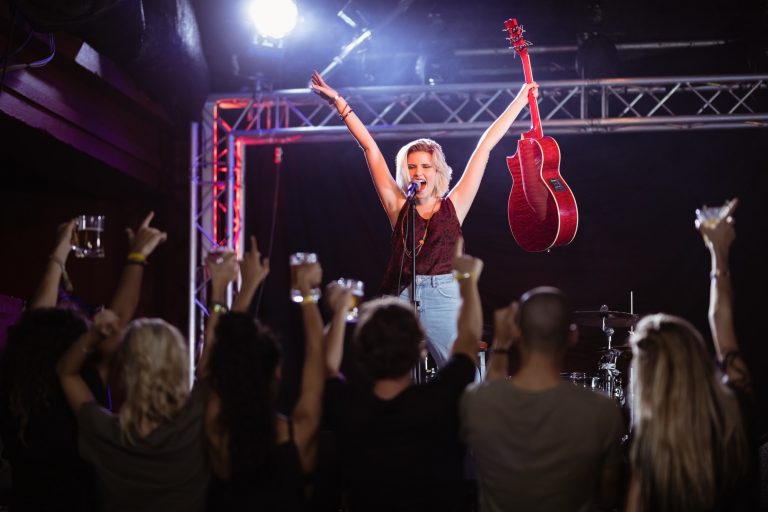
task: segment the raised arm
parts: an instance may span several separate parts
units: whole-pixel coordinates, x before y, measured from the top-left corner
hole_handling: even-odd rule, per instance
[[[329,306],[332,311],[332,318],[326,330],[323,344],[325,348],[326,374],[329,378],[339,374],[343,356],[343,352],[344,336],[346,324],[346,316],[349,310],[352,295],[351,290],[345,289],[333,281],[328,286],[326,290],[326,299]]]
[[[198,377],[203,378],[207,376],[210,356],[215,340],[214,331],[220,316],[227,311],[226,300],[226,287],[238,277],[238,265],[235,254],[231,252],[226,252],[217,255],[217,259],[211,258],[206,261],[206,266],[210,280],[210,291],[208,307],[209,314],[206,326],[202,353],[196,371]]]
[[[454,274],[459,282],[462,304],[459,311],[457,336],[452,349],[452,354],[466,354],[477,366],[478,354],[478,345],[482,335],[482,314],[481,303],[477,283],[483,267],[482,260],[463,254],[463,239],[459,239],[456,247],[456,251],[453,262]]]
[[[71,249],[73,232],[77,220],[73,219],[68,222],[59,225],[57,229],[56,244],[53,251],[49,257],[42,279],[29,303],[29,309],[48,308],[55,307],[57,303],[59,284],[63,277],[65,286],[70,293],[72,289],[65,267]]]
[[[311,77],[311,90],[327,101],[334,107],[352,135],[363,150],[373,182],[379,197],[392,226],[396,223],[398,214],[405,201],[405,196],[393,177],[378,146],[368,130],[345,99],[339,95],[337,91],[327,84],[316,70]]]
[[[147,258],[151,255],[158,245],[166,241],[167,234],[150,225],[155,213],[151,211],[143,220],[135,233],[131,228],[126,229],[129,240],[129,251],[121,277],[109,308],[118,316],[118,327],[121,328],[133,319],[140,297],[144,268],[147,263]],[[102,355],[99,365],[99,370],[104,380],[112,357],[119,347],[120,340],[119,336],[113,336],[99,344],[98,350]]]
[[[57,363],[56,370],[64,393],[68,403],[73,412],[77,413],[84,404],[95,400],[90,390],[80,374],[81,369],[89,354],[93,352],[96,346],[105,338],[117,335],[119,328],[118,318],[111,310],[103,310],[95,316],[92,328],[70,346]]]
[[[731,383],[747,391],[751,391],[751,378],[747,367],[739,349],[733,321],[732,298],[732,288],[729,267],[729,251],[735,236],[733,218],[730,214],[738,203],[734,200],[728,204],[729,214],[724,218],[704,221],[696,220],[696,226],[702,235],[711,257],[709,323],[718,358]]]
[[[251,304],[256,291],[261,284],[266,278],[269,273],[269,262],[268,258],[261,258],[261,253],[259,252],[255,236],[250,236],[250,249],[246,252],[242,261],[240,261],[241,283],[241,287],[233,302],[232,311],[247,312]]]
[[[300,395],[292,413],[294,432],[294,439],[304,471],[309,472],[314,469],[317,453],[317,434],[321,420],[322,400],[325,381],[323,341],[323,322],[317,303],[313,300],[305,300],[301,305],[305,334],[305,352]],[[298,265],[296,279],[298,288],[304,297],[311,297],[311,290],[319,285],[322,279],[322,269],[318,263]]]
[[[463,222],[474,200],[484,174],[489,158],[490,152],[506,133],[521,111],[528,103],[529,90],[533,91],[534,97],[538,98],[538,86],[535,82],[530,84],[524,84],[516,96],[505,110],[486,130],[480,138],[476,147],[469,160],[461,177],[449,194],[455,207],[459,223]]]
[[[519,302],[513,302],[507,307],[495,311],[494,316],[494,340],[491,352],[490,362],[486,376],[486,380],[491,381],[493,380],[504,379],[509,375],[509,354],[515,342],[520,336],[520,332],[518,322]]]

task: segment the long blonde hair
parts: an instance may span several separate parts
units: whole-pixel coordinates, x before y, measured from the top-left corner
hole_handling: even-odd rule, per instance
[[[432,157],[432,161],[436,171],[436,177],[435,189],[437,197],[443,197],[448,191],[452,174],[452,168],[447,164],[444,153],[441,146],[435,141],[427,138],[422,138],[410,142],[403,146],[398,152],[396,158],[396,180],[398,184],[403,191],[407,191],[411,178],[408,170],[407,161],[408,155],[412,153],[421,151],[429,153]]]
[[[641,320],[631,340],[633,353],[632,370],[632,398],[634,438],[631,453],[631,463],[641,480],[643,509],[686,511],[710,510],[714,507],[719,493],[743,476],[749,463],[747,442],[738,403],[734,395],[723,383],[722,375],[705,346],[704,340],[693,326],[681,318],[657,313]]]
[[[131,322],[126,329],[119,353],[126,394],[126,400],[119,413],[119,418],[122,434],[129,442],[133,442],[133,434],[138,433],[144,421],[155,424],[171,420],[185,404],[189,394],[188,382],[189,371],[184,338],[178,329],[161,319],[140,318]]]

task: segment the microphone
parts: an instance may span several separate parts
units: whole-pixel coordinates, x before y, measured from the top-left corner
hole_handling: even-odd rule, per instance
[[[422,185],[426,183],[426,180],[417,179],[411,181],[408,187],[406,195],[408,199],[412,198],[416,192]]]

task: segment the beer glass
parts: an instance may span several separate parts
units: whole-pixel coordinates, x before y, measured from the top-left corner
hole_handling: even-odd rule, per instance
[[[696,209],[695,213],[698,223],[707,227],[712,227],[719,222],[728,218],[731,214],[736,205],[736,199],[728,200],[723,206],[710,207],[705,205],[700,209]]]
[[[292,301],[296,303],[302,303],[304,299],[302,292],[297,287],[297,270],[300,265],[309,264],[313,264],[318,262],[316,253],[298,252],[290,255],[289,260],[291,276],[291,287],[290,296]],[[316,301],[320,299],[321,294],[320,289],[316,287],[311,290],[310,294],[312,299]]]
[[[72,250],[74,251],[76,257],[81,258],[87,257],[94,258],[103,258],[105,255],[102,243],[102,238],[105,222],[105,215],[81,215],[77,217],[73,238]]]
[[[352,294],[352,301],[346,317],[347,322],[356,322],[358,317],[359,309],[359,305],[364,295],[364,283],[358,280],[347,278],[341,278],[336,281],[340,286],[346,289],[351,290]]]

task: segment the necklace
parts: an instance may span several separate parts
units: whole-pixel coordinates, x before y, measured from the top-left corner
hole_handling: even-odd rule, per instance
[[[435,214],[435,209],[438,203],[442,199],[437,199],[433,205],[430,216],[427,220],[426,223],[423,236],[418,240],[416,249],[415,253],[417,257],[425,243],[428,231],[429,225],[431,220]],[[408,221],[408,210],[406,213],[404,221],[401,225],[401,233],[403,244],[404,252],[407,257],[412,258],[411,251],[409,251],[407,247],[405,229],[405,225]]]

